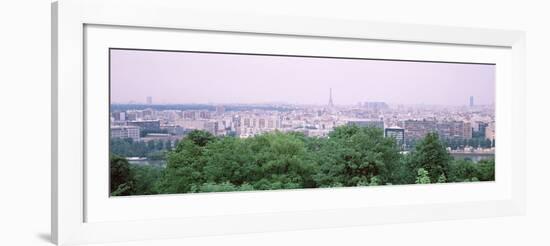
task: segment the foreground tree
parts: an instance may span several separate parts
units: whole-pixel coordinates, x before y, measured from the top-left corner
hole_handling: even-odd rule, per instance
[[[312,177],[316,171],[315,163],[308,159],[306,146],[301,135],[279,133],[265,134],[245,141],[250,145],[250,151],[254,153],[253,158],[255,165],[255,179],[247,181],[257,189],[279,189],[283,188],[287,189],[296,188],[314,188],[315,184]]]
[[[114,196],[118,196],[131,195],[134,193],[134,176],[130,170],[130,166],[127,160],[121,157],[111,154],[110,159],[110,194]]]
[[[447,181],[447,180],[444,174],[441,174],[438,178],[437,183],[446,183]]]
[[[202,147],[207,146],[205,145],[216,140],[216,137],[209,132],[197,130],[193,130],[188,134],[186,138],[191,141],[196,145]]]
[[[166,194],[181,193],[186,193],[191,192],[193,185],[205,183],[203,172],[204,162],[203,156],[206,147],[198,145],[192,138],[186,138],[178,143],[175,150],[168,153],[167,156],[167,164],[160,181],[158,185],[159,191]],[[201,140],[197,143],[204,144]]]
[[[412,170],[417,170],[420,168],[422,168],[429,173],[429,178],[434,181],[439,180],[439,177],[443,175],[447,178],[449,170],[449,164],[452,158],[443,145],[440,140],[437,133],[428,133],[424,139],[417,145],[415,149],[412,153],[411,159],[409,165]]]
[[[409,154],[401,155],[393,139],[384,137],[382,131],[376,128],[352,126],[342,126],[334,129],[327,138],[312,138],[300,133],[287,133],[273,132],[245,139],[230,137],[216,137],[205,131],[194,131],[190,133],[171,150],[166,153],[167,164],[165,170],[132,167],[130,175],[146,181],[119,182],[119,184],[133,183],[132,189],[139,194],[207,192],[260,190],[375,185],[454,182],[494,180],[494,161],[482,161],[478,164],[468,161],[454,161],[444,147],[435,133],[428,134],[423,140],[418,142],[414,151]],[[121,186],[120,193],[127,192],[125,186]]]
[[[333,186],[357,186],[366,185],[385,184],[394,182],[396,178],[393,174],[399,165],[399,153],[397,148],[393,139],[384,137],[383,132],[379,129],[371,127],[360,127],[354,125],[337,127],[331,132],[327,141],[322,143],[318,151],[312,153],[313,159],[319,164],[320,172],[314,177],[320,187]]]
[[[162,193],[179,193],[224,190],[246,190],[255,189],[259,190],[274,189],[308,188],[316,186],[312,177],[316,170],[314,163],[306,157],[307,150],[303,139],[294,134],[272,133],[254,137],[249,139],[240,139],[229,137],[216,139],[207,133],[195,132],[180,142],[174,151],[169,152],[167,166],[159,186]]]
[[[477,168],[477,173],[476,177],[481,181],[494,181],[495,179],[495,159],[489,159],[487,160],[482,160],[477,163],[476,170]]]
[[[144,165],[130,165],[130,170],[133,177],[133,194],[138,195],[150,195],[159,193],[158,188],[158,182],[160,179],[163,169],[163,168],[158,166]]]
[[[484,181],[495,181],[495,174],[494,159],[489,160],[482,160],[477,163],[471,161],[463,160],[456,160],[451,163],[450,167],[449,178],[449,182],[461,182]]]
[[[422,168],[419,168],[417,172],[417,177],[415,183],[418,184],[427,184],[431,183],[429,176],[429,172],[426,170]]]

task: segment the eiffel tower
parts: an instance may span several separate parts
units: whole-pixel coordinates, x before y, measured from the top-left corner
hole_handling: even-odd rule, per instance
[[[334,106],[332,96],[332,88],[330,88],[329,91],[329,101],[328,105],[329,107],[333,107]]]

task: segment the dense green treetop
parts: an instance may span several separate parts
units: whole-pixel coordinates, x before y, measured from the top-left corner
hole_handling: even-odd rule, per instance
[[[330,133],[328,138],[307,137],[303,134],[294,132],[290,133],[272,132],[244,139],[233,137],[216,137],[206,131],[192,131],[172,149],[163,151],[167,164],[165,168],[131,165],[123,158],[111,156],[111,194],[116,195],[141,194],[158,194],[262,190],[376,185],[478,181],[494,181],[494,159],[477,163],[461,160],[453,160],[436,134],[429,134],[417,144],[415,150],[408,154],[401,154],[393,138],[385,138],[381,129],[351,125],[338,127]]]
[[[129,195],[133,193],[132,186],[133,188],[133,177],[131,172],[130,167],[126,159],[119,157],[120,156],[111,155],[110,160],[110,191],[112,195]]]
[[[452,158],[445,148],[441,141],[440,141],[437,133],[428,133],[425,137],[416,147],[412,154],[411,158],[410,167],[415,170],[422,168],[429,173],[429,177],[431,181],[438,180],[440,176],[448,176],[449,168],[449,164]]]

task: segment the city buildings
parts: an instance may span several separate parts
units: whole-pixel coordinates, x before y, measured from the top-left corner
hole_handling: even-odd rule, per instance
[[[143,130],[154,131],[160,130],[160,120],[138,120],[134,121],[129,121],[128,120],[127,125],[132,126],[136,126]]]
[[[121,111],[117,112],[113,112],[112,115],[112,116],[114,120],[115,121],[125,121],[126,119],[126,112],[124,111],[119,112]]]
[[[393,105],[382,102],[366,102],[353,105],[335,105],[332,96],[332,90],[329,90],[328,104],[324,105],[233,105],[229,104],[180,106],[152,105],[146,108],[129,105],[114,106],[110,116],[111,122],[111,137],[116,138],[131,138],[138,142],[150,139],[182,139],[190,130],[205,130],[216,136],[231,136],[246,138],[272,132],[299,132],[310,137],[328,137],[335,127],[346,125],[354,125],[362,127],[374,127],[382,130],[385,136],[395,138],[398,146],[405,150],[409,150],[429,133],[435,132],[445,141],[453,143],[453,150],[488,140],[495,141],[494,105],[478,105],[473,108],[461,106],[399,105]]]
[[[420,139],[427,135],[428,133],[437,131],[437,122],[434,120],[428,120],[424,119],[422,120],[405,120],[403,123],[403,127],[405,130],[405,134],[407,138],[407,143],[410,143],[410,141]]]
[[[139,141],[140,139],[140,128],[136,126],[111,126],[110,131],[111,138],[118,138],[125,139],[129,138],[133,140],[134,141]]]
[[[387,127],[389,128],[385,128],[384,133],[385,137],[387,137],[394,138],[398,147],[402,149],[405,147],[405,129],[398,127]]]
[[[490,140],[493,141],[495,140],[495,122],[492,122],[488,124],[485,129],[485,138]]]
[[[361,105],[368,110],[372,111],[376,111],[385,110],[389,108],[389,106],[384,102],[365,102],[365,103]]]
[[[354,125],[362,127],[373,127],[377,128],[384,129],[384,123],[383,121],[375,120],[350,120],[346,123],[349,125]]]
[[[204,123],[204,130],[208,132],[209,132],[214,135],[218,135],[218,122],[216,121],[207,121],[205,122]]]
[[[489,125],[489,123],[481,122],[476,122],[476,124],[475,124],[477,127],[474,126],[473,128],[475,129],[474,131],[477,137],[486,138],[486,132],[485,134],[486,129]]]
[[[222,105],[220,105],[216,107],[216,114],[219,115],[223,115],[225,112],[225,107]]]

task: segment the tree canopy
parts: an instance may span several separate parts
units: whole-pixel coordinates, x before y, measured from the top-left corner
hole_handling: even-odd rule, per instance
[[[167,163],[165,168],[131,165],[123,158],[111,155],[111,195],[155,194],[238,191],[358,186],[477,181],[494,181],[494,160],[481,161],[477,163],[461,160],[454,160],[446,150],[443,143],[435,133],[428,134],[411,153],[401,154],[393,138],[385,138],[381,129],[351,125],[334,128],[327,138],[306,137],[303,133],[292,133],[273,132],[243,139],[229,136],[225,137],[216,137],[208,132],[195,130],[191,132],[172,149],[163,151]]]
[[[417,170],[421,168],[428,172],[428,176],[432,181],[439,180],[441,176],[445,177],[448,176],[449,168],[449,164],[452,158],[445,148],[441,141],[440,141],[437,133],[428,133],[422,141],[417,145],[415,149],[412,153],[411,159],[409,163],[411,169]]]

